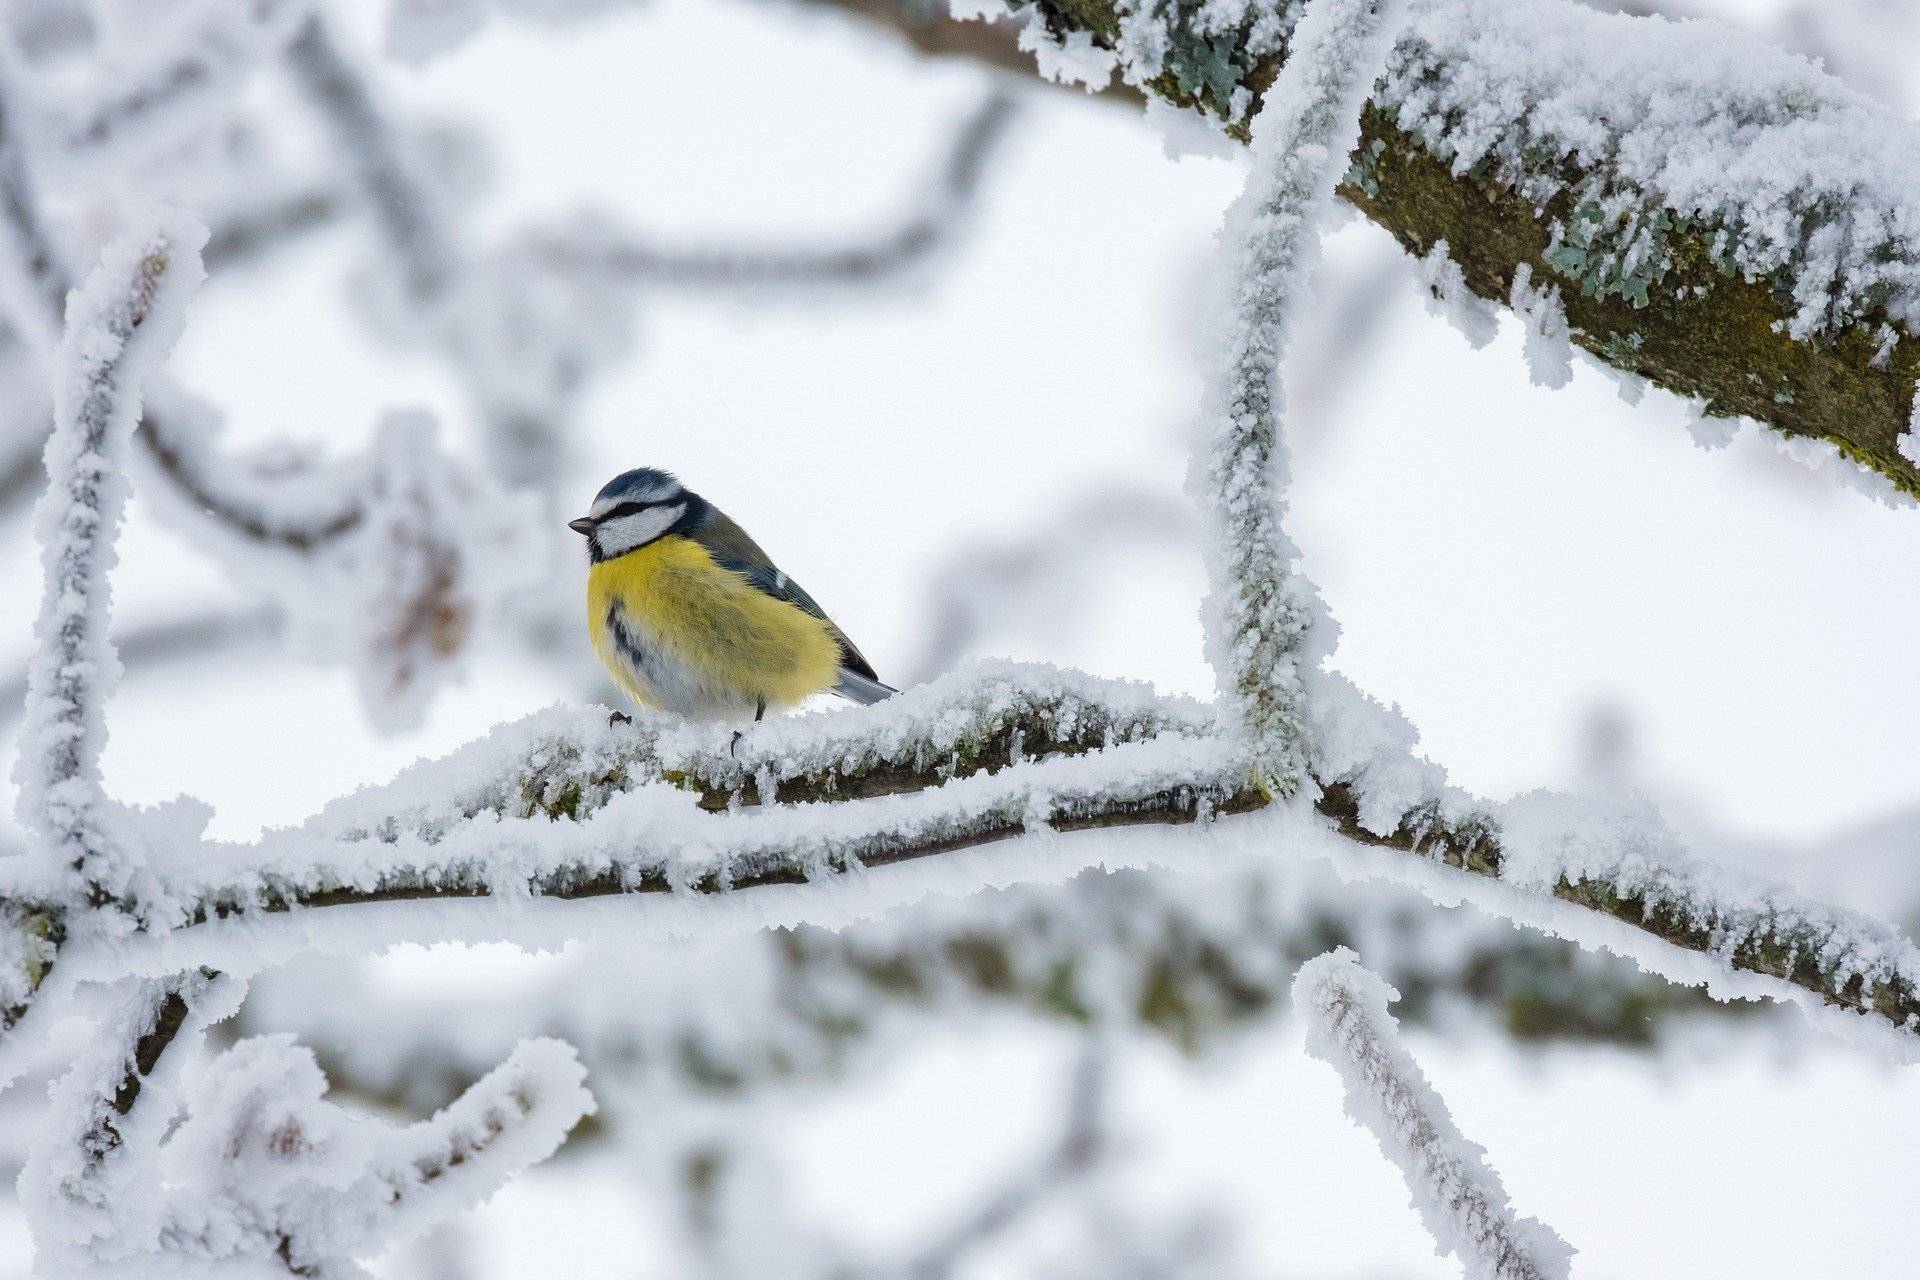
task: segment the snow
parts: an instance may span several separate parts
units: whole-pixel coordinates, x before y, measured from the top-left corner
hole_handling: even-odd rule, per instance
[[[540,564],[551,554],[551,543],[530,533],[540,528],[537,505],[530,495],[511,497],[446,454],[436,445],[434,419],[423,411],[389,411],[378,428],[369,452],[370,473],[361,527],[342,552],[348,624],[357,630],[350,643],[363,707],[371,723],[392,734],[418,725],[437,686],[454,675],[469,636],[504,596],[537,585]]]
[[[1124,876],[1119,905],[1104,915],[1116,938],[1088,963],[1120,970],[1139,954],[1129,929],[1160,925],[1179,938],[1181,892],[1188,889],[1204,924],[1212,906],[1225,915],[1243,885],[1249,896],[1273,888],[1274,879],[1257,875],[1208,884],[1220,895],[1216,904],[1188,878],[1216,853],[1277,862],[1299,851],[1337,857],[1344,847],[1295,811],[1215,821],[1197,830],[1066,835],[1038,828],[1051,816],[1074,813],[1076,789],[1107,785],[1121,768],[1134,780],[1172,777],[1181,763],[1215,763],[1210,709],[1064,673],[1024,672],[1000,683],[956,681],[909,706],[904,698],[869,720],[812,715],[766,727],[738,745],[655,721],[616,731],[593,708],[555,709],[533,727],[494,734],[452,761],[423,766],[410,783],[329,807],[327,818],[249,849],[201,842],[205,811],[188,804],[129,820],[130,838],[154,848],[150,862],[168,875],[167,890],[263,881],[277,870],[269,853],[287,852],[290,875],[316,867],[377,879],[426,867],[567,877],[623,862],[680,879],[756,855],[757,809],[791,784],[841,780],[856,768],[929,764],[961,754],[969,736],[1013,716],[1038,718],[1101,756],[1050,773],[1018,764],[968,779],[937,802],[877,806],[862,818],[899,824],[889,831],[928,831],[943,823],[1016,817],[1030,832],[993,849],[957,853],[951,865],[838,870],[825,853],[803,872],[836,871],[812,884],[783,886],[763,901],[714,901],[720,895],[653,894],[588,910],[578,904],[498,901],[481,908],[458,902],[247,916],[138,950],[81,945],[75,961],[102,978],[125,963],[160,967],[193,954],[243,970],[305,945],[347,950],[404,937],[506,936],[536,947],[571,937],[700,933],[705,943],[725,943],[721,932],[779,918],[838,923],[868,913],[883,901],[919,897],[931,916],[949,908],[957,931],[973,904],[951,902],[980,881],[1049,876],[1097,861],[1164,863],[1163,893],[1129,897],[1137,878]],[[1316,777],[1355,785],[1368,830],[1387,832],[1406,814],[1449,799],[1437,767],[1413,758],[1414,731],[1344,683],[1316,673],[1307,680],[1307,758]],[[247,1054],[222,1063],[183,1136],[235,1135],[246,1149],[262,1203],[279,1213],[292,1179],[260,1138],[294,1115],[309,1135],[337,1135],[347,1155],[366,1134],[341,1125],[321,1100],[310,1057],[286,1042],[247,1042]],[[745,1060],[769,977],[763,968],[740,976],[748,989],[739,1005],[703,1011],[686,1005],[661,1010],[660,1045],[669,1043],[668,1014],[696,1022],[691,1034]],[[377,474],[430,501],[453,491],[429,486],[424,432],[401,430],[382,465],[370,454],[347,468],[356,484]],[[722,783],[737,812],[696,817],[666,793],[656,772],[669,767]],[[1584,847],[1577,855],[1586,864],[1666,884],[1673,850],[1660,844],[1657,865],[1636,847],[1631,861]],[[537,811],[562,801],[569,783],[579,785],[573,813],[601,826],[590,841],[564,829],[549,840]],[[388,509],[396,536],[447,543],[446,525],[412,515],[423,505],[409,500]],[[661,1002],[690,982],[682,971],[633,982],[639,1000]],[[738,951],[702,944],[681,958],[735,976]],[[1207,940],[1242,945],[1276,931],[1223,923]],[[1588,946],[1610,926],[1567,907],[1562,914]],[[314,1174],[336,1182],[360,1166],[315,1151]],[[1086,979],[1092,990],[1118,1003],[1127,985],[1103,970]],[[1536,884],[1491,884],[1526,906],[1544,902]],[[685,831],[704,843],[654,859],[647,841],[680,841]],[[1738,895],[1718,884],[1695,900],[1706,911]],[[1214,4],[1205,23],[1231,23],[1234,5]],[[332,1217],[303,1234],[337,1243]],[[410,1006],[418,1021],[431,1024],[438,1012],[430,1000]],[[1717,957],[1684,957],[1703,973],[1724,968]],[[208,1166],[180,1150],[183,1180]],[[1056,956],[1088,954],[1074,937],[1061,940]],[[1579,834],[1608,834],[1602,821],[1581,818]],[[1016,889],[993,908],[1009,912],[1028,895]],[[1468,879],[1444,868],[1425,868],[1442,884]],[[357,588],[389,581],[376,575],[348,579]],[[510,1016],[531,1018],[541,1006],[529,1001]],[[483,849],[490,836],[525,849]],[[1049,954],[1038,945],[1024,958],[1040,966]],[[378,600],[418,598],[403,586]],[[612,986],[625,976],[616,968],[596,981]],[[1541,862],[1575,856],[1549,848]],[[774,943],[755,938],[761,960]],[[1368,929],[1387,933],[1393,923],[1369,922]],[[923,922],[905,922],[899,932],[911,935]],[[246,1195],[254,1183],[218,1194]],[[246,1111],[265,1126],[248,1130]]]
[[[1352,951],[1340,947],[1302,965],[1293,987],[1294,1008],[1307,1022],[1307,1051],[1334,1067],[1344,1081],[1347,1113],[1371,1132],[1388,1158],[1400,1168],[1414,1204],[1440,1252],[1454,1255],[1463,1265],[1467,1280],[1566,1280],[1573,1251],[1543,1223],[1514,1215],[1499,1175],[1485,1163],[1485,1152],[1459,1132],[1446,1106],[1397,1037],[1398,1022],[1387,1008],[1400,994],[1362,966]]]
[[[578,1121],[598,1109],[572,1047],[551,1039],[524,1040],[506,1060],[429,1119],[405,1127],[363,1118],[325,1101],[326,1081],[310,1052],[285,1035],[244,1039],[211,1061],[190,1084],[188,1114],[159,1155],[169,1202],[155,1252],[205,1260],[281,1252],[294,1267],[320,1269],[349,1256],[373,1254],[474,1206],[521,1170],[552,1155]]]
[[[127,453],[141,410],[141,382],[168,351],[183,325],[185,302],[204,277],[197,254],[208,233],[188,215],[165,211],[109,247],[85,283],[70,298],[54,397],[55,419],[44,457],[51,484],[36,508],[35,526],[42,549],[43,588],[17,777],[19,814],[43,858],[73,869],[75,894],[91,889],[117,898],[133,890],[140,871],[138,854],[112,831],[98,766],[106,730],[104,705],[118,676],[118,661],[109,636],[109,573],[127,496]]]
[[[149,1155],[169,1129],[183,1061],[211,1023],[233,1013],[244,994],[243,984],[192,973],[163,979],[132,979],[115,983],[88,1048],[55,1085],[21,1177],[21,1198],[53,1260],[72,1264],[139,1253],[157,1235],[165,1208],[152,1181]],[[123,1081],[137,1076],[136,1045],[154,1029],[169,1001],[185,1001],[186,1016],[173,1051],[162,1057],[155,1071],[145,1075],[130,1110],[121,1111]]]
[[[388,410],[365,451],[336,460],[277,444],[246,453],[222,446],[220,417],[210,407],[172,385],[160,384],[145,429],[168,458],[164,470],[148,448],[133,457],[143,496],[175,531],[213,555],[241,586],[266,598],[285,616],[294,648],[312,661],[343,662],[354,672],[369,721],[390,734],[417,725],[436,692],[456,678],[471,635],[495,618],[504,601],[543,582],[543,568],[557,547],[537,518],[533,495],[508,492],[439,443],[434,421],[411,409]]]
[[[1252,165],[1247,188],[1227,214],[1223,236],[1227,294],[1222,303],[1188,488],[1206,517],[1210,592],[1203,606],[1209,661],[1217,675],[1221,705],[1234,717],[1266,785],[1285,794],[1305,779],[1302,739],[1307,676],[1333,647],[1334,629],[1313,588],[1294,569],[1300,553],[1282,527],[1289,462],[1283,431],[1284,395],[1278,370],[1319,249],[1320,228],[1359,134],[1359,111],[1397,31],[1400,5],[1315,0],[1292,35],[1291,52],[1251,128]]]
[[[1811,962],[1826,990],[1839,994],[1857,982],[1868,991],[1884,987],[1920,991],[1920,950],[1885,923],[1809,901],[1781,885],[1721,869],[1688,855],[1649,803],[1535,792],[1501,806],[1502,879],[1548,894],[1559,882],[1600,884],[1618,898],[1640,901],[1649,917],[1657,910],[1712,933],[1712,954],[1725,961],[1762,946],[1790,953],[1796,970]]]

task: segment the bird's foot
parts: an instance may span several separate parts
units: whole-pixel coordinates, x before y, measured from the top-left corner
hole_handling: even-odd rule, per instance
[[[617,710],[609,713],[608,720],[609,728],[619,725],[632,724],[632,717],[626,713]]]
[[[729,749],[730,758],[737,756],[737,746],[744,736],[743,731],[735,730],[732,734]]]

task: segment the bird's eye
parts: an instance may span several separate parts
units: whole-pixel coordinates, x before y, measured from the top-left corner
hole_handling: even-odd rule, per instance
[[[652,504],[643,502],[627,501],[618,504],[598,517],[598,521],[605,521],[639,513]]]

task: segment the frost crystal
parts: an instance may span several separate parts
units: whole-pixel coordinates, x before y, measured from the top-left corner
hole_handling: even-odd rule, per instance
[[[1231,282],[1206,393],[1189,486],[1208,521],[1209,600],[1205,606],[1209,659],[1218,676],[1223,705],[1230,708],[1268,786],[1288,793],[1303,781],[1304,680],[1331,648],[1334,629],[1311,585],[1293,571],[1299,553],[1282,527],[1282,501],[1288,466],[1279,365],[1319,247],[1319,232],[1358,136],[1360,108],[1390,49],[1401,5],[1393,0],[1315,0],[1294,33],[1293,49],[1251,129],[1252,167],[1246,189],[1227,214],[1222,243]]]
[[[1566,386],[1571,379],[1572,355],[1567,318],[1558,288],[1550,283],[1536,287],[1532,282],[1532,268],[1523,262],[1516,268],[1510,292],[1510,305],[1523,324],[1526,360],[1532,383],[1555,390]]]
[[[1105,89],[1110,82],[1118,60],[1113,52],[1095,45],[1090,34],[1084,31],[1071,31],[1063,38],[1053,36],[1038,11],[1034,9],[1018,35],[1018,48],[1034,54],[1037,72],[1044,78],[1062,84],[1081,84],[1089,94]]]
[[[1353,952],[1343,947],[1302,964],[1293,987],[1294,1008],[1307,1022],[1307,1051],[1335,1068],[1344,1083],[1347,1113],[1372,1133],[1386,1155],[1400,1168],[1414,1202],[1439,1252],[1454,1255],[1463,1263],[1467,1280],[1566,1280],[1573,1251],[1550,1229],[1532,1218],[1516,1218],[1498,1174],[1485,1163],[1485,1152],[1459,1132],[1444,1103],[1397,1038],[1398,1024],[1387,1007],[1399,994],[1360,964]]]
[[[1448,241],[1442,239],[1436,241],[1428,253],[1416,261],[1416,272],[1427,293],[1426,308],[1429,314],[1443,318],[1465,337],[1474,349],[1485,348],[1498,333],[1498,317],[1493,307],[1470,290],[1460,267],[1450,256]]]
[[[1882,308],[1896,322],[1920,320],[1920,142],[1908,124],[1844,87],[1813,64],[1716,23],[1661,21],[1593,10],[1561,0],[1444,0],[1418,6],[1376,101],[1459,174],[1489,174],[1542,209],[1570,194],[1580,226],[1556,228],[1555,270],[1641,305],[1668,269],[1667,241],[1694,228],[1707,231],[1723,272],[1751,279],[1775,276],[1788,303],[1790,336],[1800,339],[1853,324]]]

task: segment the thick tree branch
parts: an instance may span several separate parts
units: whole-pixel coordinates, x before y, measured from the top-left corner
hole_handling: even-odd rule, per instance
[[[1729,225],[1685,206],[1609,159],[1583,160],[1522,110],[1496,123],[1515,147],[1467,167],[1436,143],[1438,131],[1402,123],[1403,102],[1375,100],[1363,114],[1361,142],[1339,195],[1420,257],[1444,240],[1474,295],[1506,307],[1519,269],[1560,282],[1572,341],[1599,361],[1701,402],[1708,415],[1751,417],[1784,434],[1824,440],[1909,493],[1920,493],[1920,472],[1896,447],[1909,422],[1920,363],[1906,288],[1876,286],[1832,309],[1819,332],[1805,332],[1807,286],[1793,261],[1771,270],[1729,258]],[[1112,95],[1148,95],[1219,119],[1243,90],[1252,96],[1227,132],[1238,137],[1286,58],[1286,45],[1266,48],[1255,32],[1287,6],[1262,0],[1235,31],[1205,31],[1201,6],[1181,0],[1127,7],[1114,0],[1036,0],[1029,9],[1056,37],[1083,32],[1104,50],[1120,45],[1126,8],[1139,8],[1171,35],[1163,66],[1138,84],[1115,85]],[[1812,193],[1792,212],[1799,244],[1857,241],[1876,218],[1890,228],[1908,224],[1910,209],[1876,204],[1900,181],[1889,157],[1910,144],[1911,124],[1855,102],[1835,83],[1717,28],[1710,38],[1739,45],[1764,70],[1750,102],[1713,83],[1697,89],[1704,95],[1728,94],[1721,117],[1754,122],[1738,144],[1752,155],[1819,122],[1845,119],[1882,141],[1875,189],[1851,191],[1823,207]],[[897,32],[922,51],[1031,72],[1031,56],[1017,47],[1015,24],[959,22],[916,5],[877,0],[811,0]],[[1650,18],[1596,18],[1567,0],[1525,0],[1513,17],[1547,27],[1596,23],[1593,44],[1650,56],[1673,28]],[[1505,73],[1475,61],[1471,40],[1454,49],[1402,43],[1428,79],[1468,86]],[[1622,72],[1609,107],[1626,120],[1646,113],[1652,96],[1685,88]],[[1883,259],[1882,279],[1911,277],[1916,250],[1898,235],[1864,255]],[[1519,84],[1476,105],[1481,113],[1542,100],[1553,86]],[[1625,223],[1591,223],[1587,191],[1606,191],[1609,209],[1635,207]],[[1642,226],[1657,228],[1631,265],[1622,251]],[[1796,79],[1780,107],[1765,98],[1781,79]],[[1464,0],[1445,9],[1465,28],[1475,20]]]
[[[949,676],[876,708],[764,725],[728,755],[728,735],[648,721],[610,730],[595,712],[549,713],[501,730],[465,753],[412,769],[389,787],[351,796],[304,826],[245,849],[210,851],[204,883],[169,883],[164,909],[182,924],[167,940],[168,954],[192,963],[197,932],[224,920],[335,906],[423,900],[672,894],[689,900],[839,879],[846,870],[914,861],[1038,832],[1206,822],[1212,847],[1268,855],[1286,827],[1233,816],[1268,806],[1237,753],[1202,735],[1207,709],[1124,685],[1007,666]],[[1549,881],[1554,863],[1531,845],[1516,862],[1496,810],[1473,808],[1429,780],[1410,794],[1407,780],[1428,776],[1389,747],[1359,760],[1315,760],[1316,808],[1323,832],[1505,885],[1530,900],[1556,898],[1728,967],[1905,1031],[1920,1026],[1920,951],[1883,925],[1799,899],[1785,889],[1699,868],[1636,837],[1632,861],[1590,857]],[[1385,736],[1353,724],[1347,736]],[[1574,932],[1585,946],[1609,944]]]

